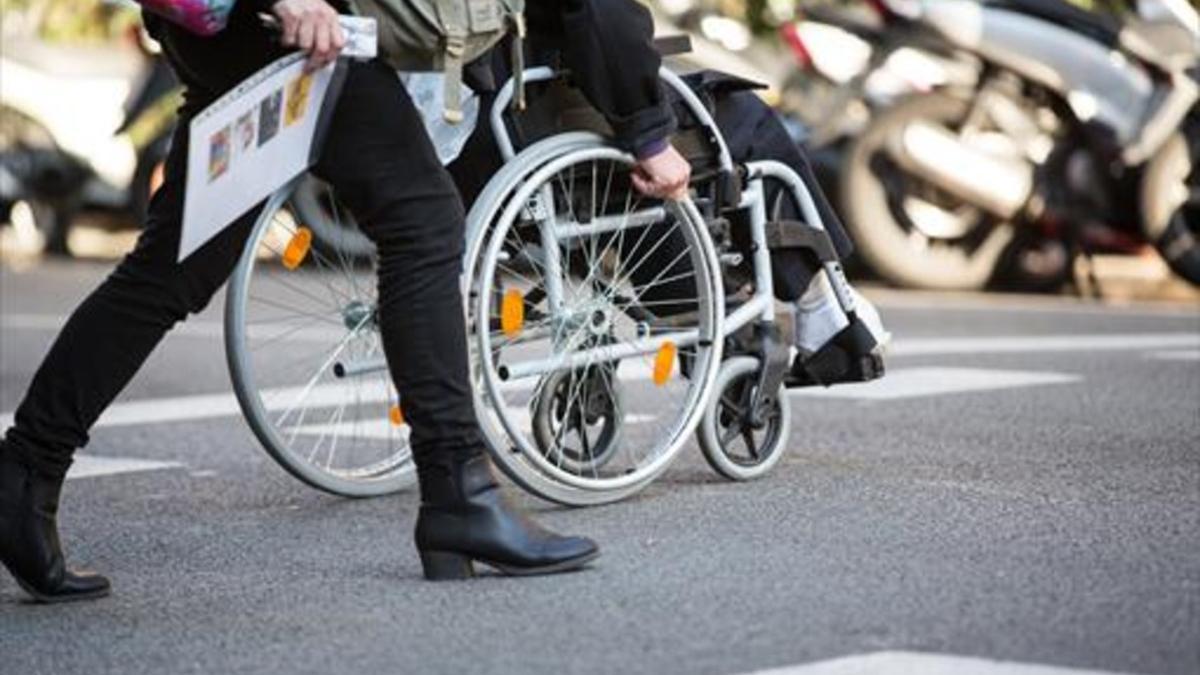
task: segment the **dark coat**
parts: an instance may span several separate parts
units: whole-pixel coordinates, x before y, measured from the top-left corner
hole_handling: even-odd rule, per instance
[[[531,50],[535,60],[547,52],[557,52],[564,67],[572,72],[575,81],[593,106],[607,118],[615,133],[617,142],[627,149],[636,150],[667,138],[675,129],[675,121],[658,75],[662,60],[653,43],[654,25],[649,11],[635,0],[526,0]]]
[[[529,50],[535,62],[552,53],[556,63],[572,71],[591,104],[609,120],[621,145],[632,150],[663,140],[673,131],[675,122],[657,76],[662,61],[653,44],[653,21],[649,11],[635,0],[527,0],[526,18],[529,29]],[[269,11],[275,0],[238,0],[225,31],[211,38],[199,37],[148,13],[145,21],[153,36],[166,44],[168,51],[195,53],[201,41],[209,41],[216,49],[211,50],[212,58],[228,62],[226,90],[284,51],[270,43],[273,36],[262,28],[255,14]],[[186,63],[171,59],[185,83],[194,88],[201,84],[188,76]],[[192,91],[196,98],[213,99],[222,91]],[[326,0],[341,11],[346,10],[343,0]]]

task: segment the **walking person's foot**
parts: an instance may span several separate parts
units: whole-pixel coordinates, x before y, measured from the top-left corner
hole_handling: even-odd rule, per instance
[[[56,519],[63,478],[49,477],[35,471],[16,459],[11,451],[0,444],[0,561],[21,587],[39,603],[57,603],[93,599],[110,594],[110,584],[107,578],[93,573],[67,569],[58,535]]]
[[[548,531],[507,503],[491,472],[486,456],[478,456],[447,470],[432,469],[423,472],[421,488],[422,498],[415,538],[426,579],[434,580],[462,579],[474,576],[474,562],[484,563],[507,575],[532,575],[565,572],[583,567],[598,557],[600,550],[594,541],[583,537],[558,535]]]

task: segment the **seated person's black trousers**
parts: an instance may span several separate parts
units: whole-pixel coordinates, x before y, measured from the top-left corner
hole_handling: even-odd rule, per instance
[[[773,160],[789,166],[808,187],[823,225],[830,236],[835,251],[843,260],[853,252],[853,245],[837,214],[829,202],[805,153],[790,136],[776,113],[736,78],[710,71],[683,77],[685,81],[708,106],[735,163]],[[504,165],[490,125],[490,113],[495,97],[491,94],[483,94],[477,126],[461,154],[448,168],[468,205],[481,194],[490,179]],[[781,250],[772,254],[772,274],[776,297],[783,302],[793,302],[801,297],[820,268],[820,262],[809,251]],[[690,271],[690,261],[680,253],[688,246],[680,232],[662,243],[654,235],[645,239],[652,256],[662,264],[638,265],[630,275],[634,285],[651,283],[654,278],[662,278],[664,265],[674,264],[666,275],[678,276]],[[776,181],[768,181],[764,190],[770,218],[788,221],[805,221],[800,206]],[[642,297],[664,310],[667,300],[690,297],[691,281],[685,279],[675,284],[662,284],[642,293]],[[735,238],[735,247],[748,242],[748,213],[740,211],[734,214],[733,223],[743,236]],[[689,111],[673,92],[668,92],[681,126],[694,124]],[[509,78],[506,61],[494,57],[494,79],[503,83]],[[527,129],[535,140],[547,134],[543,129]],[[534,87],[529,93],[532,107],[539,93]],[[656,225],[664,231],[673,231],[668,225]],[[607,133],[605,129],[587,128],[598,133]]]
[[[404,398],[414,457],[420,471],[458,463],[483,451],[472,406],[459,284],[464,234],[464,211],[455,186],[440,164],[413,105],[393,72],[379,62],[352,64],[315,173],[332,184],[377,247],[379,256],[379,312],[384,348],[394,381]],[[214,38],[200,39],[170,27],[161,34],[170,62],[188,89],[166,168],[166,182],[153,198],[145,226],[136,247],[70,317],[33,379],[4,443],[24,462],[47,475],[62,475],[69,467],[74,450],[87,442],[90,427],[133,376],[165,334],[189,314],[201,311],[233,271],[261,206],[246,214],[182,263],[176,262],[181,230],[189,122],[195,114],[242,79],[283,53],[248,13],[236,13],[228,28]]]

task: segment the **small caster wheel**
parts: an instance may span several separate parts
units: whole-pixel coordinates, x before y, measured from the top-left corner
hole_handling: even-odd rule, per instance
[[[751,408],[759,377],[759,359],[749,356],[732,357],[722,364],[697,433],[699,443],[707,461],[716,472],[731,480],[744,481],[758,478],[769,472],[784,455],[790,431],[790,409],[782,386],[773,403],[756,425],[752,423]]]

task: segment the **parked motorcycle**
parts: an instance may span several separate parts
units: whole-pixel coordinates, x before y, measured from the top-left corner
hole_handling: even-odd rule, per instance
[[[125,137],[136,153],[136,165],[133,177],[128,189],[127,210],[139,223],[144,222],[150,198],[163,182],[164,165],[177,121],[177,111],[182,102],[182,88],[158,46],[142,29],[138,30],[138,42],[146,55],[148,64],[125,105],[124,121],[116,131],[116,135]]]
[[[861,255],[873,269],[892,283],[917,288],[979,289],[1007,279],[1028,290],[1058,286],[1072,274],[1076,256],[1093,252],[1136,252],[1151,242],[1177,274],[1200,285],[1200,17],[1185,0],[1142,0],[1136,13],[1122,18],[1090,13],[1058,0],[872,0],[889,25],[976,61],[978,77],[968,87],[958,83],[914,94],[873,116],[847,150],[839,191],[847,226],[853,231]]]
[[[778,28],[781,40],[789,49],[797,65],[783,83],[779,110],[801,122],[808,129],[807,144],[812,151],[838,147],[859,134],[877,111],[887,108],[906,96],[949,86],[972,85],[977,77],[976,63],[947,46],[943,40],[931,39],[919,31],[887,23],[885,15],[867,5],[818,4],[804,7],[796,20],[785,23]]]
[[[49,45],[32,38],[15,38],[0,57],[5,86],[0,90],[0,221],[36,232],[45,253],[66,255],[71,224],[83,211],[104,212],[118,216],[102,222],[120,226],[141,222],[151,193],[159,181],[180,94],[172,74],[156,51],[156,45],[143,32],[133,28],[128,38],[135,48]]]

